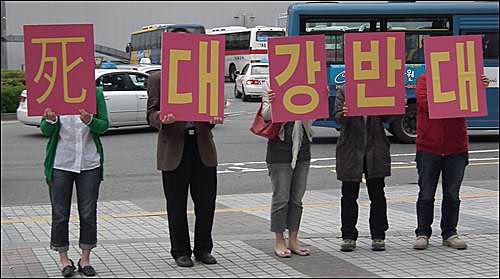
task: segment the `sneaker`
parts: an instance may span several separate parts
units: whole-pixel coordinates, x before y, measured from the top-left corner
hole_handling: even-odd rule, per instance
[[[345,252],[349,252],[354,251],[354,250],[356,247],[356,241],[351,239],[344,239],[341,245],[341,251]]]
[[[382,239],[373,239],[372,242],[372,251],[384,251],[385,249],[385,241]]]
[[[415,243],[413,247],[415,249],[420,250],[424,250],[428,248],[429,244],[429,238],[426,236],[417,236],[416,242]]]
[[[461,239],[457,236],[459,235],[454,235],[444,240],[443,241],[443,245],[451,247],[457,249],[461,250],[467,248],[467,245],[464,240]]]

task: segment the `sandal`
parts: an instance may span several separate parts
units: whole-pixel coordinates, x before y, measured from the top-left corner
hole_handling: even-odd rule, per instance
[[[287,249],[287,250],[279,252],[275,250],[275,255],[280,258],[290,258],[291,256],[292,251],[291,253],[291,251]]]
[[[95,269],[90,265],[88,265],[84,267],[83,268],[80,264],[81,258],[78,262],[78,271],[79,273],[83,273],[86,276],[91,277],[96,275]]]
[[[66,266],[61,270],[61,274],[66,278],[73,276],[75,272],[76,268],[73,261],[70,258],[71,265]]]
[[[291,252],[291,253],[301,256],[309,256],[310,254],[310,250],[305,248],[300,249],[298,250],[294,250],[289,248],[289,249]]]

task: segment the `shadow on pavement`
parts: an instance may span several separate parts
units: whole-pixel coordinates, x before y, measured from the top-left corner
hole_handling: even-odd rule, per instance
[[[129,134],[146,133],[157,132],[156,128],[148,127],[141,127],[139,128],[126,128],[112,129],[108,130],[104,135],[101,136],[109,136],[122,135]]]

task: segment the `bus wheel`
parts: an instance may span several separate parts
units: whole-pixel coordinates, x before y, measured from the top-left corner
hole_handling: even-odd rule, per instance
[[[396,121],[391,124],[390,128],[390,132],[395,135],[398,140],[404,143],[415,143],[416,139],[416,130],[417,112],[415,103],[410,103],[412,104],[408,104],[405,115],[399,117]]]
[[[236,73],[235,75],[236,69],[236,68],[234,64],[231,64],[229,69],[230,81],[233,82],[234,82],[236,78]]]

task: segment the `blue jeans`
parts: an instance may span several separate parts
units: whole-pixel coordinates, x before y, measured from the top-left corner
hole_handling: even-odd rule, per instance
[[[273,191],[271,210],[271,231],[277,233],[282,233],[287,229],[293,232],[299,231],[300,224],[303,210],[303,205],[302,200],[306,190],[308,173],[309,173],[310,161],[305,161],[297,162],[295,169],[292,168],[290,163],[268,163],[269,175],[271,179]]]
[[[69,247],[69,222],[73,187],[73,183],[76,183],[77,199],[80,223],[80,231],[79,248],[86,250],[90,250],[96,246],[97,240],[97,204],[100,182],[100,167],[92,170],[84,171],[77,173],[55,169],[53,171],[53,179],[49,183],[49,191],[52,207],[51,249],[61,252],[68,251]]]
[[[425,236],[430,237],[432,234],[432,226],[434,215],[434,207],[435,195],[440,174],[442,173],[442,182],[443,192],[441,224],[441,236],[446,239],[453,235],[457,234],[456,228],[458,223],[460,202],[459,196],[460,188],[463,179],[465,168],[468,163],[468,153],[444,156],[437,156],[427,153],[421,152],[417,152],[416,158],[418,174],[418,182],[420,190],[416,207],[417,211],[417,228],[415,232],[417,236]]]

